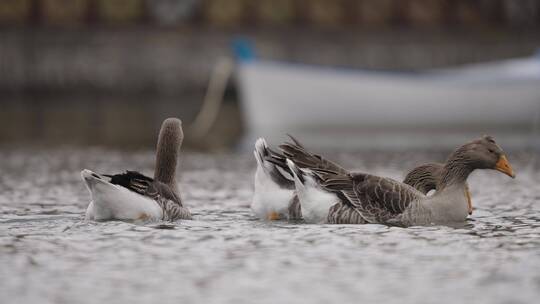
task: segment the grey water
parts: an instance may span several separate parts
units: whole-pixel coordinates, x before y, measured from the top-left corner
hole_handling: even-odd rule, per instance
[[[155,303],[336,303],[537,303],[540,296],[540,169],[534,161],[535,154],[523,151],[509,152],[509,158],[518,176],[514,180],[494,171],[475,171],[469,180],[475,211],[465,223],[451,227],[439,226],[401,228],[379,225],[312,225],[280,221],[266,222],[253,217],[249,208],[253,190],[252,180],[255,163],[250,153],[213,155],[187,152],[182,158],[180,183],[184,200],[194,214],[194,221],[132,223],[119,221],[101,222],[85,222],[82,217],[90,197],[78,174],[83,167],[104,173],[133,169],[152,175],[153,152],[70,148],[43,149],[11,148],[0,150],[0,303],[100,303],[104,302]],[[332,159],[348,167],[398,179],[409,169],[423,162],[444,160],[446,154],[439,152],[421,153],[413,151],[377,152],[330,153]]]

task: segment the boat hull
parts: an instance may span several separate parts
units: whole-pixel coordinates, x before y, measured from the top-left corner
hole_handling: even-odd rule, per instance
[[[255,136],[278,137],[285,133],[304,134],[308,137],[314,134],[343,134],[350,133],[381,134],[391,132],[412,132],[419,131],[433,133],[493,132],[510,130],[527,132],[540,113],[540,59],[522,59],[493,64],[485,64],[453,69],[432,71],[420,73],[398,73],[337,69],[262,61],[250,61],[239,64],[237,77],[240,87],[243,109],[250,139]]]

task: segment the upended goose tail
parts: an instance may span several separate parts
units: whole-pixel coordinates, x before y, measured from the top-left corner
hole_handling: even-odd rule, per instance
[[[263,138],[259,138],[255,144],[254,156],[257,162],[257,166],[254,183],[255,189],[253,200],[251,208],[256,216],[264,219],[275,220],[287,217],[289,202],[293,197],[294,193],[294,183],[291,174],[282,169],[272,162],[277,157],[281,156],[270,149]]]
[[[291,160],[287,158],[287,164],[293,175],[295,184],[296,191],[302,210],[302,215],[305,221],[309,223],[326,223],[328,219],[329,209],[334,205],[340,201],[336,194],[323,190],[320,186],[316,176],[311,169],[300,168]]]
[[[263,138],[260,138],[256,141],[255,146],[254,155],[257,162],[258,168],[265,173],[265,176],[269,178],[280,188],[288,189],[290,190],[294,189],[294,182],[292,177],[290,173],[286,171],[279,167],[276,163],[281,161],[282,156],[269,148],[266,142]]]

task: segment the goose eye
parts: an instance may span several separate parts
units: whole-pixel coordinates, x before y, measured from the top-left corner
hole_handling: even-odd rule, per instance
[[[494,153],[495,151],[492,149],[488,149],[489,154],[490,153]]]

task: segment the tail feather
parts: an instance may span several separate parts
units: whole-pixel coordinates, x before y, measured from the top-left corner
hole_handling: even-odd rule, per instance
[[[305,182],[304,174],[302,170],[297,166],[296,165],[292,160],[288,159],[286,161],[289,168],[293,175],[295,182],[296,188],[302,187]]]
[[[325,180],[322,186],[326,189],[334,191],[352,189],[352,184],[350,179],[346,177],[342,177],[344,178],[333,178]]]
[[[338,202],[339,198],[334,193],[324,190],[320,185],[321,181],[315,170],[300,167],[291,160],[287,158],[287,164],[293,174],[296,188],[296,192],[298,199],[298,203],[301,207],[301,213],[307,223],[326,223],[330,207]]]
[[[305,148],[296,138],[289,134],[286,135],[292,140],[295,145],[305,150]]]
[[[286,142],[279,146],[282,151],[284,156],[292,160],[297,166],[301,168],[318,169],[322,169],[326,170],[333,171],[333,173],[347,173],[347,170],[329,160],[325,159],[319,155],[310,152],[296,139],[290,135],[289,136],[292,142]]]
[[[305,155],[308,153],[302,147],[298,146],[289,143],[285,143],[279,146],[279,147],[283,152],[285,156],[287,156],[291,157],[297,155]]]
[[[294,194],[294,190],[295,186],[292,174],[289,170],[286,164],[280,166],[280,162],[285,163],[283,156],[271,150],[266,143],[264,139],[261,138],[256,141],[255,146],[254,155],[257,162],[257,169],[255,173],[254,186],[255,190],[253,200],[251,207],[255,215],[261,218],[273,220],[287,217],[288,206]]]
[[[264,157],[266,153],[266,148],[267,146],[265,140],[262,138],[260,138],[256,141],[255,146],[254,155],[257,162],[259,166],[260,166],[264,169],[265,169],[264,162]]]
[[[263,138],[260,138],[256,141],[254,154],[258,164],[265,174],[270,177],[273,182],[277,184],[281,187],[287,189],[294,189],[294,183],[292,178],[292,174],[288,171],[288,167],[283,165],[285,159],[282,155],[270,149]]]

